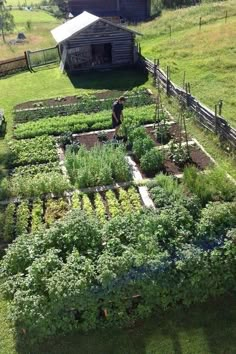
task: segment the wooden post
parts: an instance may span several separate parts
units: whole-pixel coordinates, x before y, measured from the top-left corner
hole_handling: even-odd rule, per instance
[[[218,103],[219,109],[219,116],[223,115],[222,114],[223,100],[219,100],[219,105]]]
[[[199,24],[199,30],[201,30],[202,22],[202,17],[200,17]]]
[[[186,76],[186,72],[184,70],[183,81],[183,90],[185,87],[185,82]]]
[[[170,39],[172,36],[172,29],[171,24],[169,27],[170,31],[169,30]]]
[[[31,66],[30,63],[28,56],[28,51],[25,51],[24,53],[27,67],[30,72],[32,72]]]
[[[228,14],[228,12],[226,10],[225,17],[225,24],[227,22]]]
[[[218,131],[217,127],[218,123],[217,118],[217,109],[218,105],[216,103],[215,108],[215,132],[217,135],[217,129]]]
[[[166,92],[168,96],[170,94],[169,90],[170,92],[169,88],[170,90],[170,81],[169,83],[170,79],[170,68],[171,67],[167,66],[167,83]]]
[[[157,61],[158,60],[154,59],[154,68],[153,79],[153,83],[156,88],[157,76]]]

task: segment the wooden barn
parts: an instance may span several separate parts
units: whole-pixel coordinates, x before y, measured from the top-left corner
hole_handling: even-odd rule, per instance
[[[71,13],[75,16],[80,15],[83,11],[87,11],[97,16],[102,17],[114,18],[118,17],[130,21],[136,21],[134,22],[142,21],[150,17],[150,12],[151,4],[150,6],[151,0],[69,0],[69,9]]]
[[[52,30],[51,32],[59,48],[61,56],[61,69],[71,72],[93,69],[109,69],[122,66],[131,66],[136,62],[137,56],[137,52],[135,44],[135,36],[137,33],[127,28],[91,14],[87,12],[83,12],[83,13]]]

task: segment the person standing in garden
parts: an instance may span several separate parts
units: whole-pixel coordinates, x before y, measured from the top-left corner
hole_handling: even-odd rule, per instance
[[[120,98],[113,103],[112,110],[112,126],[115,130],[115,132],[113,138],[114,139],[116,139],[122,123],[123,119],[123,112],[124,104],[126,100],[124,96],[121,96]]]

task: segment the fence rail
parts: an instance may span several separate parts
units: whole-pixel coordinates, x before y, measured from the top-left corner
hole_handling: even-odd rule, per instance
[[[20,56],[15,58],[8,59],[6,60],[0,61],[0,76],[4,76],[18,71],[28,70],[27,61],[25,55],[24,56]]]
[[[142,69],[146,70],[153,75],[156,87],[159,85],[166,91],[167,95],[171,95],[178,98],[180,102],[183,102],[190,110],[194,112],[197,119],[200,124],[205,128],[214,133],[218,135],[221,141],[229,143],[235,150],[236,146],[236,129],[232,128],[225,119],[221,116],[217,114],[217,110],[214,112],[204,105],[193,96],[190,94],[190,89],[187,84],[185,90],[172,82],[169,78],[169,74],[160,69],[158,61],[153,62],[140,54],[138,64]]]

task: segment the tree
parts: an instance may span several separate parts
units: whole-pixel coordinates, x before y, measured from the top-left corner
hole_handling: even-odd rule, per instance
[[[9,32],[13,30],[15,26],[14,19],[13,15],[10,12],[5,6],[5,0],[0,0],[0,28],[2,35],[3,41],[6,42],[5,35],[6,32]]]

